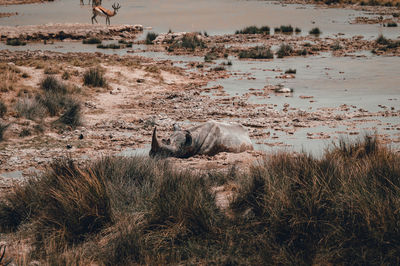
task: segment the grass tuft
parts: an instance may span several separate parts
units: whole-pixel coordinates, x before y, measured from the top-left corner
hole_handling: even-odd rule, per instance
[[[0,118],[3,118],[4,116],[7,112],[7,107],[5,103],[1,100],[0,101]]]
[[[270,28],[267,26],[258,27],[256,26],[250,26],[245,28],[241,30],[236,30],[235,34],[269,34],[270,32]]]
[[[290,45],[286,44],[281,44],[281,45],[276,53],[278,58],[283,58],[283,57],[292,55],[293,51],[293,49]]]
[[[273,53],[269,47],[261,46],[256,46],[256,47],[246,50],[242,51],[238,54],[239,58],[243,58],[262,59],[273,59],[274,57]]]
[[[27,43],[19,39],[7,39],[6,41],[6,45],[17,46],[25,46],[26,44]]]
[[[84,85],[88,86],[99,87],[107,87],[107,83],[105,77],[104,79],[103,71],[99,68],[91,68],[85,72],[84,75],[83,82],[84,80]]]
[[[148,32],[146,36],[146,41],[145,43],[149,45],[153,44],[153,42],[157,37],[159,35],[154,32]]]
[[[0,122],[0,141],[3,141],[4,139],[4,134],[7,129],[10,125],[11,124],[6,124],[2,122]]]
[[[41,89],[46,92],[50,92],[60,94],[66,94],[67,92],[67,88],[65,84],[57,79],[56,77],[49,75],[51,76],[47,76],[41,81],[40,86]]]
[[[321,31],[318,27],[314,27],[316,28],[311,29],[309,32],[310,35],[313,35],[318,36],[323,33]]]
[[[65,125],[69,126],[73,129],[74,129],[78,126],[82,125],[81,116],[81,104],[75,101],[71,101],[69,105],[65,107],[65,112],[64,112],[57,121]]]

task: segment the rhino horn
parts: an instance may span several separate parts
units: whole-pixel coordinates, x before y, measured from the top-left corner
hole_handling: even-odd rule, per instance
[[[160,146],[157,139],[156,132],[156,126],[153,131],[152,141],[151,146],[151,151],[153,152],[157,152],[159,150]]]

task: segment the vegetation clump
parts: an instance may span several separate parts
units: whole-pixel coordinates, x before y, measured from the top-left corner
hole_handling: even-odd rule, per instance
[[[283,58],[283,57],[292,55],[293,51],[293,50],[292,46],[291,46],[287,44],[281,44],[281,45],[276,53],[278,58]]]
[[[101,44],[102,42],[102,40],[96,37],[91,37],[87,39],[83,39],[82,43],[85,44]]]
[[[107,83],[102,70],[98,67],[96,68],[91,68],[84,73],[83,82],[84,80],[84,85],[88,86],[97,87],[106,87],[107,85]]]
[[[273,53],[270,48],[270,47],[261,46],[258,46],[242,51],[238,54],[239,58],[243,58],[262,59],[273,59],[274,57]]]
[[[313,35],[318,36],[322,33],[320,29],[317,27],[314,28],[309,31],[310,36],[311,35]]]
[[[49,75],[41,81],[40,86],[41,89],[46,92],[65,94],[67,93],[67,88],[65,84],[57,79],[57,78],[51,75]]]
[[[275,33],[292,33],[294,32],[294,28],[290,25],[281,25],[280,27],[276,27],[274,30]]]
[[[389,24],[388,22],[386,26],[389,27],[397,27],[398,26],[396,22],[389,22]]]
[[[6,45],[17,46],[25,46],[26,44],[26,42],[21,40],[17,38],[13,38],[15,39],[7,39],[6,41]]]
[[[153,42],[157,37],[159,35],[154,32],[148,32],[146,36],[146,40],[145,43],[149,45],[153,44]]]
[[[112,43],[110,44],[98,44],[96,47],[100,49],[120,49],[121,47],[121,45]]]
[[[73,101],[65,108],[65,112],[59,117],[58,122],[64,125],[70,126],[73,130],[74,129],[78,126],[82,125],[81,116],[81,107],[79,102]]]
[[[11,124],[6,124],[0,121],[0,141],[3,141],[4,139],[4,134],[7,129],[10,125]]]
[[[290,68],[284,72],[286,73],[284,74],[296,74],[297,70],[296,69],[292,69]]]
[[[166,162],[142,157],[124,158],[106,157],[94,162],[79,166],[70,159],[57,160],[43,173],[18,186],[3,197],[0,203],[0,232],[17,230],[35,242],[29,259],[57,265],[67,261],[82,265],[92,264],[107,265],[158,264],[216,264],[263,265],[290,264],[303,265],[323,262],[327,264],[381,264],[398,265],[400,255],[399,203],[400,177],[400,156],[380,145],[374,137],[367,136],[363,140],[350,143],[342,140],[318,159],[306,154],[279,153],[271,156],[262,163],[252,166],[249,171],[240,171],[234,168],[224,173],[199,173],[179,170]],[[217,207],[213,190],[215,186],[235,187],[234,196],[227,210],[229,217]]]
[[[4,116],[7,112],[7,106],[1,99],[0,102],[0,118],[3,118]]]
[[[256,27],[258,26],[250,26],[245,28],[241,30],[236,30],[235,34],[269,34],[270,32],[270,27],[266,26]]]
[[[172,51],[177,48],[189,49],[193,51],[198,48],[202,49],[207,47],[204,41],[197,34],[193,33],[185,33],[181,39],[174,41],[168,49],[170,51]]]

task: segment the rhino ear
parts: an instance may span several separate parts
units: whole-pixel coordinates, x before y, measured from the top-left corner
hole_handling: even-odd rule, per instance
[[[192,137],[190,132],[188,131],[186,131],[186,136],[185,145],[188,146],[192,144]]]
[[[159,150],[159,146],[156,134],[156,128],[155,126],[153,133],[151,147],[151,151],[156,152]]]

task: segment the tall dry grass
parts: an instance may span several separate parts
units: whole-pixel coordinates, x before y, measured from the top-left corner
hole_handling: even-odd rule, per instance
[[[163,264],[243,264],[247,265],[306,264],[351,264],[364,265],[375,264],[398,265],[400,256],[400,155],[380,146],[375,138],[367,137],[362,141],[350,143],[342,140],[333,149],[326,151],[322,158],[314,158],[306,154],[297,155],[286,153],[274,155],[248,172],[233,168],[226,173],[211,172],[203,174],[185,171],[163,161],[158,161],[143,157],[128,158],[106,157],[85,166],[78,166],[70,160],[56,161],[47,172],[31,180],[2,199],[0,205],[0,223],[3,231],[14,230],[33,236],[35,248],[29,257],[50,264],[80,264],[96,263],[100,265]],[[216,207],[212,186],[233,184],[238,190],[228,210],[222,211]]]

